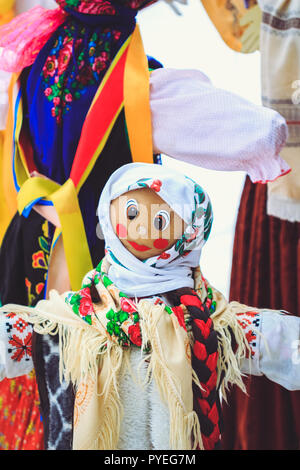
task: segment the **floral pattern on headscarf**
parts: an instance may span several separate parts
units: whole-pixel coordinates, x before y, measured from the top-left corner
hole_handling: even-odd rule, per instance
[[[208,200],[206,208],[204,209],[203,204],[206,199],[205,193],[201,186],[186,175],[185,178],[191,181],[194,186],[194,208],[191,214],[191,220],[180,240],[177,241],[174,248],[179,256],[187,256],[192,250],[196,248],[199,243],[199,238],[200,230],[204,230],[204,240],[207,241],[211,230],[213,218],[212,215],[212,208],[210,200]],[[141,188],[147,187],[159,194],[162,186],[162,181],[156,178],[142,178],[135,183],[128,186],[128,191]],[[164,251],[157,259],[165,260],[170,258],[170,254]],[[204,216],[204,226],[202,221]],[[157,266],[156,262],[153,266]]]

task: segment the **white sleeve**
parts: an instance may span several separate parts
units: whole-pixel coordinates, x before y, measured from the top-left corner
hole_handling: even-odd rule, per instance
[[[0,315],[0,380],[17,377],[28,374],[33,370],[32,351],[32,326],[27,323],[15,314],[11,313],[3,314],[2,312]]]
[[[227,171],[242,171],[247,172],[253,182],[264,182],[272,180],[289,171],[289,167],[279,154],[287,139],[287,126],[285,120],[274,110],[254,104],[232,93],[214,87],[206,76],[198,70],[158,69],[152,72],[150,79],[150,103],[152,116],[153,138],[154,151],[196,165],[209,169]]]
[[[260,343],[260,368],[263,374],[271,380],[281,385],[289,390],[300,390],[300,318],[295,316],[282,314],[270,311],[264,311],[262,314],[262,320],[261,331],[262,337]]]
[[[300,318],[275,311],[261,310],[256,318],[256,324],[251,327],[256,338],[255,342],[255,346],[252,350],[251,361],[248,359],[244,360],[242,370],[245,373],[249,373],[253,375],[263,375],[272,381],[291,391],[300,390]]]

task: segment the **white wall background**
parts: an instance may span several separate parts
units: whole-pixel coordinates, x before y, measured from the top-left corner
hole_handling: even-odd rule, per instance
[[[189,5],[175,3],[183,15],[177,16],[166,2],[161,0],[156,4],[152,5],[139,13],[138,18],[147,54],[152,55],[163,63],[165,67],[176,68],[192,68],[201,70],[211,79],[215,86],[237,93],[255,103],[260,103],[260,73],[259,52],[248,55],[238,54],[226,46],[214,28],[199,0],[187,0]],[[241,173],[221,172],[214,172],[178,162],[165,157],[165,163],[177,168],[184,168],[185,173],[198,179],[199,183],[204,187],[211,197],[214,211],[214,222],[212,232],[208,242],[203,250],[201,266],[204,274],[216,288],[228,296],[229,288],[233,237],[238,205],[245,175]],[[17,0],[19,13],[35,5],[40,4],[45,7],[56,7],[54,0]]]

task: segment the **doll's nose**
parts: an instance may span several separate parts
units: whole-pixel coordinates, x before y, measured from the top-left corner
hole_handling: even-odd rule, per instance
[[[137,228],[137,233],[141,236],[145,236],[147,234],[147,230],[144,226],[140,224]]]

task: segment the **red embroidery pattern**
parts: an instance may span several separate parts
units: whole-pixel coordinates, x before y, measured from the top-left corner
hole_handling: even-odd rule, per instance
[[[255,330],[259,329],[260,313],[254,311],[250,311],[237,314],[238,322],[243,329],[248,343],[249,344],[251,357],[255,356],[257,348],[257,335]],[[247,350],[247,357],[249,357],[249,353]]]
[[[13,314],[7,314],[6,317],[7,317],[6,328],[9,336],[8,343],[8,356],[11,361],[20,363],[23,359],[27,361],[31,359],[32,355],[32,327],[25,322],[22,318],[17,317]]]

